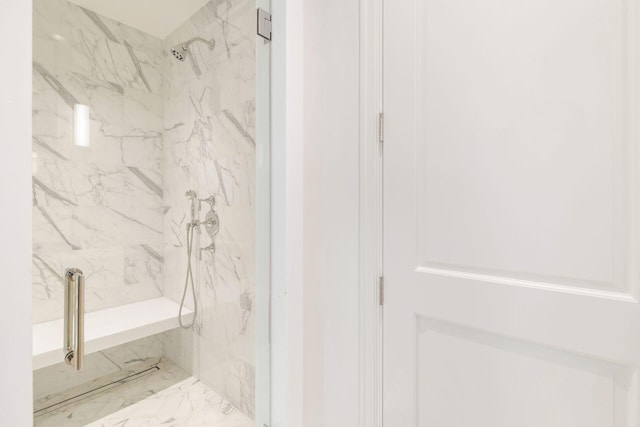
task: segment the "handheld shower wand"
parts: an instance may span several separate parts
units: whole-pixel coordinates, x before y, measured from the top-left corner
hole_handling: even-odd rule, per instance
[[[191,202],[191,221],[187,223],[186,230],[187,262],[187,270],[183,292],[179,310],[179,316],[178,318],[179,324],[182,328],[187,329],[191,327],[195,324],[197,316],[197,300],[195,286],[195,282],[193,277],[192,262],[192,258],[194,235],[194,230],[198,227],[199,223],[197,219],[199,211],[199,203],[196,192],[190,189],[185,195]],[[189,285],[190,283],[193,297],[193,320],[188,324],[184,324],[182,318],[182,313]]]
[[[191,219],[186,225],[187,268],[185,282],[179,310],[179,325],[183,328],[187,329],[195,325],[197,317],[198,311],[197,299],[192,265],[194,237],[195,230],[200,231],[200,226],[204,226],[211,239],[210,245],[204,248],[200,249],[200,252],[207,251],[215,255],[215,245],[213,240],[219,229],[219,218],[214,209],[215,203],[215,198],[213,195],[205,199],[199,199],[195,190],[188,190],[185,195],[191,203],[190,209]],[[182,313],[189,284],[191,287],[193,298],[193,320],[188,324],[184,324],[182,318]],[[199,220],[202,202],[208,203],[211,206],[203,222]]]

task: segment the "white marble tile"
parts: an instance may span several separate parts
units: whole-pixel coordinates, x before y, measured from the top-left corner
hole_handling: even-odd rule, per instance
[[[247,362],[234,358],[213,358],[213,355],[204,352],[203,354],[215,361],[215,368],[211,365],[208,369],[200,371],[200,377],[205,384],[215,384],[221,386],[220,393],[225,396],[235,396],[233,404],[242,412],[252,417],[255,406],[255,375],[253,362]]]
[[[154,245],[144,244],[135,246],[125,247],[124,252],[124,282],[126,285],[143,284],[151,284],[161,291],[163,282],[162,273],[162,266],[163,262],[162,249],[161,245]]]
[[[162,192],[162,138],[163,128],[162,69],[165,65],[164,45],[162,41],[63,0],[35,0],[34,4],[33,185],[34,207],[33,316],[35,323],[62,317],[62,292],[61,277],[66,267],[82,267],[87,277],[86,305],[89,312],[160,296],[162,284],[163,197]],[[78,103],[88,105],[91,111],[90,132],[90,147],[78,147],[73,144],[73,106]]]
[[[33,231],[35,237],[33,243],[33,251],[35,254],[48,253],[54,253],[60,251],[70,250],[72,246],[71,242],[68,240],[72,229],[72,207],[63,206],[55,207],[50,207],[34,206],[32,211]]]
[[[205,110],[199,110],[193,109],[193,111],[185,113],[184,117],[168,126],[165,132],[165,163],[171,167],[189,168],[196,163],[208,160],[236,157],[242,155],[255,154],[255,140],[245,121],[231,110],[227,110],[211,115],[207,115]],[[201,101],[193,100],[197,104]],[[171,114],[181,114],[177,112]]]
[[[248,0],[212,0],[166,39],[162,41],[62,0],[35,0],[34,9],[34,252],[34,319],[45,320],[61,315],[60,272],[71,263],[82,264],[92,275],[86,305],[92,310],[158,296],[160,292],[176,301],[180,299],[186,271],[185,225],[189,218],[185,190],[195,189],[201,197],[215,195],[222,228],[215,239],[216,254],[200,254],[199,248],[210,244],[209,235],[196,235],[194,259],[200,312],[195,330],[163,334],[164,349],[248,415],[254,414],[254,331],[255,279],[254,275],[255,125],[255,4]],[[85,149],[73,146],[73,104],[83,103],[91,108],[91,148]],[[170,46],[194,36],[217,39],[213,53],[203,44],[194,44],[187,62],[178,62],[166,53]]]
[[[125,369],[129,367],[137,365],[144,362],[151,362],[155,363],[159,358],[163,357],[163,343],[160,335],[154,335],[134,341],[128,343],[103,350],[101,353],[115,364],[121,369]]]
[[[190,69],[187,73],[183,72],[176,63],[168,70],[172,77],[168,85],[172,83],[183,83],[185,79],[196,79],[207,73],[211,69],[215,69],[217,65],[225,62],[232,58],[236,49],[248,42],[250,43],[248,49],[253,50],[255,41],[255,3],[245,0],[212,0],[167,38],[167,45],[171,46],[180,41],[187,39],[194,34],[198,34],[207,39],[213,38],[217,41],[215,50],[211,53],[205,45],[195,46],[194,62],[186,63]]]
[[[65,101],[45,78],[37,72],[33,72],[33,124],[34,149],[40,147],[62,159],[69,159],[73,144],[72,140],[73,130],[73,111]]]
[[[176,328],[161,334],[161,338],[163,343],[164,354],[166,358],[171,360],[187,372],[188,372],[197,377],[199,372],[198,364],[199,360],[194,341],[194,334],[193,329]]]
[[[141,363],[156,364],[163,355],[163,348],[162,341],[159,336],[152,336],[101,351],[86,355],[83,371],[75,371],[65,364],[61,363],[43,368],[34,371],[34,400],[39,402],[37,406],[47,407],[45,402],[53,400],[56,394],[119,371]]]
[[[48,205],[49,201],[56,202],[62,199],[67,200],[75,206],[111,206],[117,203],[124,191],[125,177],[125,169],[108,165],[80,163],[50,158],[46,158],[42,156],[38,158],[37,166],[38,172],[33,176],[35,185],[41,190],[42,198],[38,197],[38,205]]]
[[[116,379],[116,383],[101,388],[94,392],[83,395],[81,399],[74,399],[69,403],[60,405],[44,414],[34,417],[34,427],[79,427],[89,425],[97,420],[133,405],[159,393],[188,377],[187,373],[169,361],[163,361],[158,365],[160,370],[154,370],[134,378],[123,378],[122,370],[109,375]],[[82,384],[62,393],[69,398],[85,393],[92,384],[101,384],[109,383],[109,376],[94,380],[88,384]]]
[[[86,279],[86,292],[85,297],[86,311],[90,312],[161,296],[162,277],[161,270],[161,261],[157,259],[157,251],[153,250],[153,246],[114,247],[108,247],[97,249],[54,251],[47,251],[33,254],[33,324],[62,318],[63,314],[64,300],[63,273],[68,266],[76,266],[85,272]]]
[[[230,403],[214,391],[195,378],[191,377],[138,403],[86,426],[91,427],[121,426],[134,427],[166,426],[201,427],[205,426],[214,427],[253,427],[253,421],[239,411]]]
[[[78,39],[72,57],[71,65],[73,66],[74,71],[94,79],[115,83],[123,87],[134,87],[139,89],[143,89],[142,82],[137,79],[137,71],[132,61],[127,48],[124,44],[112,41],[103,37],[89,37],[87,32],[82,32],[78,31],[76,34]]]
[[[193,346],[198,358],[188,362],[196,375],[219,392],[246,414],[253,415],[255,394],[254,327],[255,289],[254,255],[255,145],[255,64],[254,5],[248,0],[211,1],[167,38],[167,46],[197,35],[216,38],[217,44],[213,53],[203,45],[194,45],[193,60],[182,64],[168,57],[164,98],[164,200],[167,207],[164,225],[164,294],[172,299],[180,298],[186,269],[185,238],[185,224],[189,219],[189,206],[184,195],[186,190],[193,189],[202,197],[215,196],[217,202],[215,208],[220,218],[220,232],[215,238],[216,254],[205,253],[195,259],[199,313],[193,337]],[[210,243],[209,235],[201,233],[195,247],[204,247]],[[166,340],[171,343],[188,341],[184,334],[177,339],[174,335]],[[200,214],[206,214],[207,206]]]
[[[129,216],[135,216],[135,212],[142,208],[146,208],[157,213],[159,219],[162,215],[163,194],[162,183],[162,178],[158,170],[141,167],[128,166],[122,174],[124,181],[123,191],[121,199],[110,205]],[[159,228],[161,231],[161,223],[160,223]]]
[[[163,149],[162,142],[162,138],[128,137],[121,138],[122,148],[122,161],[126,166],[131,167],[143,168],[151,170],[158,184],[162,184]]]
[[[64,363],[62,363],[35,370],[33,371],[34,401],[34,411],[49,406],[47,402],[51,401],[52,396],[79,385],[96,379],[117,371],[122,369],[100,352],[85,355],[85,368],[81,371],[76,371],[72,369]]]
[[[67,61],[56,60],[47,62],[59,68],[71,69],[90,77],[115,83],[125,87],[137,88],[154,93],[161,93],[161,80],[162,56],[158,54],[162,49],[162,41],[154,37],[99,15],[93,12],[62,0],[42,0],[34,5],[34,38],[41,41],[54,40],[63,49],[67,50]]]
[[[106,248],[103,250],[63,251],[47,252],[33,255],[33,261],[33,324],[61,318],[63,314],[64,298],[64,285],[63,274],[67,266],[77,266],[86,272],[87,290],[87,311],[96,310],[94,299],[107,297],[109,285],[123,283],[123,252],[117,248]]]
[[[34,1],[33,14],[33,32],[34,36],[49,39],[55,35],[62,37],[65,39],[70,39],[71,31],[71,25],[68,24],[67,18],[70,13],[70,4],[63,0],[41,0]]]
[[[248,155],[241,155],[231,158],[223,158],[202,162],[195,163],[192,167],[196,180],[196,186],[207,194],[213,194],[216,198],[217,206],[229,206],[248,207],[253,205],[255,186],[255,157],[252,153]]]
[[[106,206],[78,206],[73,209],[73,228],[70,240],[77,248],[100,248],[117,245],[129,246],[139,244],[156,244],[162,241],[162,207],[150,208],[142,206],[133,205],[128,207],[131,211],[125,211]]]

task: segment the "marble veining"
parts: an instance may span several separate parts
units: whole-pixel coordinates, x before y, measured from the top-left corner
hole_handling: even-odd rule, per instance
[[[254,315],[255,303],[254,250],[255,244],[254,213],[255,185],[255,4],[248,0],[212,0],[166,39],[167,48],[195,36],[216,40],[216,48],[212,52],[205,45],[195,44],[189,61],[181,63],[168,56],[165,60],[164,125],[164,198],[167,209],[164,222],[164,295],[178,301],[181,295],[185,269],[185,225],[190,216],[184,193],[193,188],[202,198],[214,194],[221,226],[215,242],[216,254],[202,253],[196,261],[199,312],[194,330],[164,335],[171,346],[192,345],[196,356],[175,351],[170,355],[176,362],[189,369],[204,383],[223,395],[244,413],[253,416],[255,404]],[[203,247],[209,244],[209,236],[203,233],[196,236],[196,245]]]
[[[164,356],[162,336],[155,335],[86,355],[84,369],[78,372],[70,369],[66,364],[62,363],[35,370],[33,374],[35,409],[48,406],[47,403],[66,390],[82,385],[130,368],[134,366],[144,365],[147,367],[157,363]],[[65,394],[72,397],[73,389]]]
[[[255,392],[254,328],[255,292],[254,252],[255,242],[255,2],[248,0],[212,0],[163,41],[64,0],[34,0],[33,123],[33,322],[38,323],[62,317],[63,270],[70,266],[80,267],[87,275],[86,310],[93,311],[165,295],[179,303],[186,272],[185,225],[189,218],[185,190],[194,189],[202,198],[214,194],[221,227],[215,242],[216,254],[196,252],[197,293],[200,311],[193,331],[176,330],[161,335],[163,353],[201,380],[183,390],[196,390],[224,414],[228,407],[239,421],[231,426],[244,426],[244,415],[253,416]],[[90,107],[91,146],[86,148],[73,145],[73,106],[79,103]],[[183,64],[166,53],[169,47],[195,36],[217,40],[214,51],[196,42]],[[111,370],[106,352],[95,356],[97,374]],[[208,246],[209,235],[196,233],[195,246]],[[206,391],[205,384],[225,397],[225,403]]]
[[[162,166],[164,45],[162,41],[63,0],[35,0],[34,5],[33,111],[33,322],[38,323],[61,318],[63,309],[63,271],[69,267],[80,267],[87,276],[86,308],[89,312],[160,296],[162,292],[163,200]],[[91,113],[90,147],[76,147],[73,141],[73,109],[75,104],[89,105]]]
[[[117,413],[124,408],[133,407],[150,397],[158,395],[172,386],[179,383],[189,377],[187,373],[169,360],[163,360],[156,364],[159,369],[150,369],[133,377],[127,375],[130,368],[125,369],[72,388],[56,397],[56,402],[62,402],[52,408],[41,412],[34,417],[34,427],[79,427],[89,425],[96,421]],[[119,424],[97,424],[114,426]],[[63,403],[64,398],[72,399]]]
[[[190,377],[146,399],[95,422],[88,424],[87,427],[112,427],[116,426],[139,427],[161,426],[174,427],[254,427],[253,421],[242,413],[224,398],[194,377]]]

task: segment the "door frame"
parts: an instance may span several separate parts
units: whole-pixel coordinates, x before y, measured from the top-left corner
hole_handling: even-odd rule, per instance
[[[3,354],[0,369],[0,400],[3,411],[3,419],[14,425],[31,425],[33,417],[32,382],[31,269],[32,199],[31,190],[32,180],[31,175],[32,57],[32,2],[23,0],[0,1],[0,35],[13,41],[7,47],[6,58],[12,58],[11,63],[5,62],[0,69],[0,79],[11,83],[0,88],[0,128],[3,138],[0,150],[0,233],[3,237],[0,241],[0,265],[3,280],[0,304],[0,340],[11,348]]]
[[[360,427],[382,427],[383,391],[383,300],[384,291],[383,274],[383,150],[384,144],[383,97],[383,0],[361,0],[360,33],[360,371]]]

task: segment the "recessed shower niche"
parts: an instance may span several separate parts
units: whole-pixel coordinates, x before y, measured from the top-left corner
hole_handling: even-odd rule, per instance
[[[162,425],[261,426],[268,423],[268,360],[255,355],[268,355],[269,281],[258,266],[269,244],[260,238],[269,234],[259,228],[269,207],[260,203],[270,197],[256,190],[257,176],[268,176],[268,165],[256,167],[256,152],[269,150],[268,132],[255,129],[269,92],[260,73],[268,73],[268,64],[260,64],[260,50],[270,49],[267,42],[256,36],[256,0],[111,0],[33,0],[33,302],[34,426]]]

